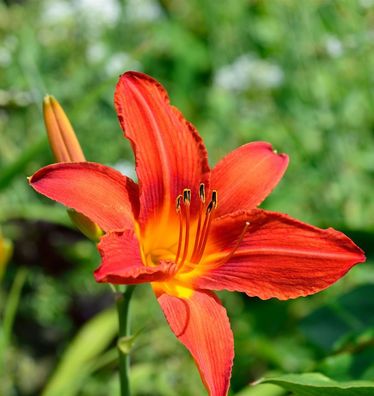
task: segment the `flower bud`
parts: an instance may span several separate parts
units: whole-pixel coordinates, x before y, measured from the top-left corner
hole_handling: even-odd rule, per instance
[[[59,103],[53,96],[48,95],[44,98],[43,105],[44,120],[50,146],[55,158],[59,162],[82,162],[86,161],[81,147],[70,122],[67,116]],[[82,233],[90,239],[98,241],[103,234],[103,232],[98,225],[94,223],[88,218],[82,214],[77,212],[72,209],[68,209],[68,214],[71,220]]]
[[[9,260],[13,250],[13,246],[10,240],[3,238],[1,234],[0,235],[0,280],[1,280],[5,271],[6,265],[7,264]]]
[[[71,124],[60,104],[53,96],[48,95],[44,98],[43,107],[44,119],[50,146],[55,158],[59,162],[80,162],[85,161],[85,157],[79,143]]]

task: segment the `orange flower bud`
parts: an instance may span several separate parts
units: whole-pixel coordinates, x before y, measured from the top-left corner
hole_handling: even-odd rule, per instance
[[[70,122],[59,102],[52,95],[48,95],[44,97],[43,106],[44,119],[50,146],[55,158],[59,162],[82,162],[86,161],[84,154]],[[98,241],[103,233],[99,226],[82,214],[77,212],[72,209],[68,209],[68,214],[71,220],[81,232],[91,240]]]
[[[85,161],[85,157],[79,143],[71,124],[60,104],[53,96],[48,95],[44,98],[43,105],[44,119],[50,146],[55,158],[59,162],[80,162]]]
[[[13,246],[10,240],[3,238],[1,234],[0,235],[0,280],[2,279],[6,266],[9,260],[12,253],[13,247]]]

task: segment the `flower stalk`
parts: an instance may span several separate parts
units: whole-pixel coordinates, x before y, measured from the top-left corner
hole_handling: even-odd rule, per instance
[[[131,396],[129,377],[130,365],[130,353],[133,340],[131,336],[131,327],[129,310],[131,298],[136,285],[128,285],[124,293],[117,293],[117,297],[116,301],[119,325],[119,336],[117,345],[119,356],[120,387],[121,391],[121,396]]]

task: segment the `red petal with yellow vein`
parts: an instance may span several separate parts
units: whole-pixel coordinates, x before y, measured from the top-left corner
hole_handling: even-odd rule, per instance
[[[288,156],[284,154],[276,154],[270,144],[265,142],[252,142],[238,148],[230,153],[219,162],[212,171],[211,178],[211,186],[218,191],[218,207],[216,211],[216,216],[221,216],[239,210],[248,210],[254,208],[258,205],[267,197],[283,176],[288,164]]]
[[[95,278],[97,282],[108,282],[114,284],[135,284],[149,282],[163,281],[169,278],[171,272],[175,265],[163,262],[156,266],[144,266],[141,256],[139,247],[139,243],[132,229],[119,232],[112,232],[103,236],[98,246],[99,251],[102,257],[102,261],[101,265],[95,272]]]
[[[168,96],[164,88],[156,81],[145,74],[134,72],[127,72],[121,76],[116,88],[115,97],[115,103],[120,123],[124,131],[125,136],[131,141],[136,159],[136,168],[139,181],[141,210],[139,218],[141,224],[156,216],[167,221],[168,217],[175,215],[175,202],[177,195],[181,194],[184,188],[192,188],[192,196],[198,196],[199,183],[206,181],[209,170],[206,150],[202,141],[194,127],[184,119],[181,113],[170,104]],[[197,209],[198,200],[194,199],[191,208],[192,212]]]
[[[211,396],[227,396],[234,354],[233,337],[226,311],[216,296],[212,293],[199,291],[195,291],[193,295],[187,299],[182,299],[165,294],[158,296],[158,300],[162,308],[168,322],[172,330],[177,337],[186,347],[190,352],[194,359],[198,367],[201,377]]]
[[[331,228],[327,229],[320,229],[301,222],[283,214],[254,209],[248,212],[234,214],[222,217],[213,224],[211,236],[207,248],[204,264],[207,272],[196,280],[196,287],[214,290],[226,290],[244,292],[251,296],[257,296],[263,299],[274,297],[281,299],[286,299],[309,295],[325,289],[343,276],[353,265],[366,261],[363,252],[346,235]],[[247,221],[251,222],[239,247],[229,260],[225,262],[236,245],[239,237]]]
[[[29,180],[32,187],[38,192],[54,200],[83,214],[96,223],[105,231],[116,229],[133,228],[135,219],[139,210],[138,191],[137,184],[114,169],[95,163],[83,162],[81,163],[58,163],[43,168],[36,172]]]

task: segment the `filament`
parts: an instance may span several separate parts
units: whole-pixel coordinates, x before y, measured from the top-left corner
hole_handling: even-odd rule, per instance
[[[205,185],[202,183],[200,184],[199,193],[200,198],[199,207],[198,223],[197,227],[195,241],[192,255],[191,260],[192,261],[194,256],[196,253],[200,239],[200,235],[202,222],[202,218],[205,201]]]
[[[177,264],[179,259],[181,248],[182,243],[183,227],[183,223],[181,209],[182,196],[180,195],[179,195],[176,200],[176,210],[178,214],[179,220],[179,236],[178,245],[175,262]]]
[[[212,198],[209,204],[206,209],[206,213],[201,233],[202,234],[196,235],[195,246],[193,253],[192,252],[191,262],[196,263],[200,261],[204,251],[207,240],[211,222],[212,220],[212,212],[217,206],[217,193],[214,189],[212,193]]]
[[[186,188],[183,192],[183,197],[185,220],[185,236],[183,254],[181,262],[178,266],[179,267],[183,265],[186,259],[188,251],[189,242],[190,220],[190,210],[191,194],[191,190],[187,189]],[[181,236],[180,239],[182,239]]]

